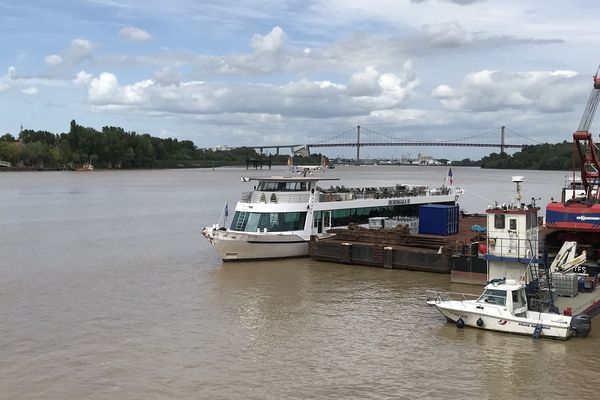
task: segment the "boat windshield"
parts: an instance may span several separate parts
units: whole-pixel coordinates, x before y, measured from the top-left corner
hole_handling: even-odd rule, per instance
[[[260,231],[275,232],[296,231],[304,229],[307,212],[282,212],[270,213],[246,212],[236,211],[234,215],[230,229],[236,231],[255,232]]]
[[[490,289],[486,289],[482,294],[477,301],[482,303],[486,303],[499,305],[506,306],[506,290]]]
[[[278,192],[301,191],[308,191],[307,186],[307,182],[298,181],[286,182],[278,182],[262,181],[258,183],[256,190],[261,191]]]

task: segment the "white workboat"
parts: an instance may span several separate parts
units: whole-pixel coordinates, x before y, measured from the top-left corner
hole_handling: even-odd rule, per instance
[[[584,314],[573,317],[559,314],[532,311],[528,310],[526,292],[524,283],[517,283],[513,280],[497,279],[486,285],[482,294],[477,299],[467,300],[463,294],[461,300],[451,300],[452,294],[437,293],[432,300],[427,301],[428,305],[436,307],[449,321],[453,322],[460,328],[467,326],[477,328],[524,335],[562,339],[567,339],[572,336],[583,337],[587,336],[591,329],[591,322],[589,317]]]
[[[352,223],[362,224],[368,222],[369,217],[391,217],[418,216],[418,205],[429,204],[440,204],[455,205],[458,196],[453,187],[445,186],[437,188],[413,185],[399,185],[388,187],[347,188],[338,186],[324,189],[316,185],[320,181],[337,181],[337,178],[325,178],[310,176],[302,176],[285,177],[281,176],[242,178],[244,182],[257,181],[253,191],[244,193],[238,202],[229,228],[217,226],[203,228],[203,234],[214,246],[223,260],[243,260],[308,256],[308,245],[311,235],[326,237],[330,229],[344,227]]]
[[[576,306],[579,302],[570,297],[555,299],[555,295],[577,296],[577,277],[563,275],[585,260],[585,253],[575,258],[575,244],[569,241],[558,254],[549,269],[544,269],[539,263],[538,249],[539,245],[538,208],[533,201],[529,206],[521,202],[521,190],[522,176],[515,176],[511,180],[516,183],[517,192],[515,197],[516,203],[491,206],[486,210],[487,218],[486,230],[487,238],[484,254],[488,267],[487,275],[488,282],[482,294],[476,299],[468,300],[464,294],[457,300],[454,294],[438,294],[426,304],[436,307],[448,320],[456,323],[459,328],[467,326],[483,329],[540,337],[566,339],[572,336],[586,337],[591,329],[591,321],[588,312],[593,313],[594,302],[584,301],[585,307]],[[559,314],[558,302],[562,306],[564,315]],[[580,313],[572,317],[572,310]],[[553,286],[553,280],[557,287]]]

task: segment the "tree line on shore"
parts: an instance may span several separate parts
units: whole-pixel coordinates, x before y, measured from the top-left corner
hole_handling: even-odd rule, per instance
[[[57,134],[46,131],[22,130],[17,138],[7,133],[0,137],[0,160],[7,161],[18,167],[66,169],[90,163],[100,168],[157,168],[204,167],[248,164],[249,160],[259,160],[267,157],[257,153],[252,147],[241,147],[219,150],[197,148],[191,140],[166,139],[126,131],[121,127],[104,126],[101,131],[79,125],[73,120],[70,124],[69,132]],[[452,165],[473,166],[496,169],[522,169],[567,170],[578,167],[578,158],[573,156],[574,146],[571,142],[525,146],[518,152],[511,155],[504,153],[493,153],[478,160],[465,159],[453,162]],[[265,165],[285,165],[288,159],[288,155],[271,155]],[[302,164],[320,164],[321,154],[314,154],[304,159]]]
[[[192,141],[167,138],[160,138],[134,132],[128,132],[119,127],[106,126],[100,131],[93,128],[81,126],[73,120],[70,124],[69,132],[57,134],[46,131],[22,130],[17,138],[7,133],[0,137],[0,160],[7,161],[18,167],[45,169],[70,169],[90,163],[99,168],[166,168],[189,167],[205,167],[249,164],[249,161],[263,159],[265,165],[283,165],[287,163],[288,155],[263,156],[250,147],[240,147],[223,150],[198,149]],[[320,154],[309,157],[305,162],[318,162]]]
[[[524,146],[521,150],[511,155],[506,153],[493,153],[484,157],[480,160],[471,160],[467,158],[460,161],[456,161],[452,163],[453,165],[472,166],[480,166],[481,168],[498,169],[522,169],[545,170],[569,170],[579,167],[579,161],[578,157],[574,157],[575,148],[572,142],[563,141],[562,143],[552,144],[544,144]]]

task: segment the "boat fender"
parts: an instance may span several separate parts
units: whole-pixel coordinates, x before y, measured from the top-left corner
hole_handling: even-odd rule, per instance
[[[456,324],[457,328],[461,329],[464,328],[465,324],[463,319],[461,318],[459,318],[456,322]]]
[[[482,327],[484,325],[484,321],[480,318],[479,317],[477,321],[476,322],[476,323],[478,327]]]

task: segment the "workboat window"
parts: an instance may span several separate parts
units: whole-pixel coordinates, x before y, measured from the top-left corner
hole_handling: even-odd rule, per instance
[[[512,291],[512,295],[513,307],[515,309],[526,307],[526,300],[525,289],[523,288],[518,290]]]
[[[307,186],[307,182],[259,182],[256,190],[261,191],[278,192],[301,191],[308,191]]]
[[[494,219],[494,228],[497,229],[505,229],[505,215],[503,214],[495,214]]]
[[[502,290],[492,289],[486,289],[479,298],[478,302],[490,303],[491,304],[502,305],[502,306],[506,305],[506,291]]]
[[[527,229],[531,229],[539,227],[538,226],[538,222],[536,214],[532,213],[528,213],[526,216],[526,225]]]
[[[254,232],[258,231],[279,232],[303,230],[307,212],[291,212],[269,213],[245,212],[235,211],[230,229],[237,231]]]
[[[512,219],[509,219],[510,230],[516,230],[517,228],[517,220],[514,218],[510,218]]]

